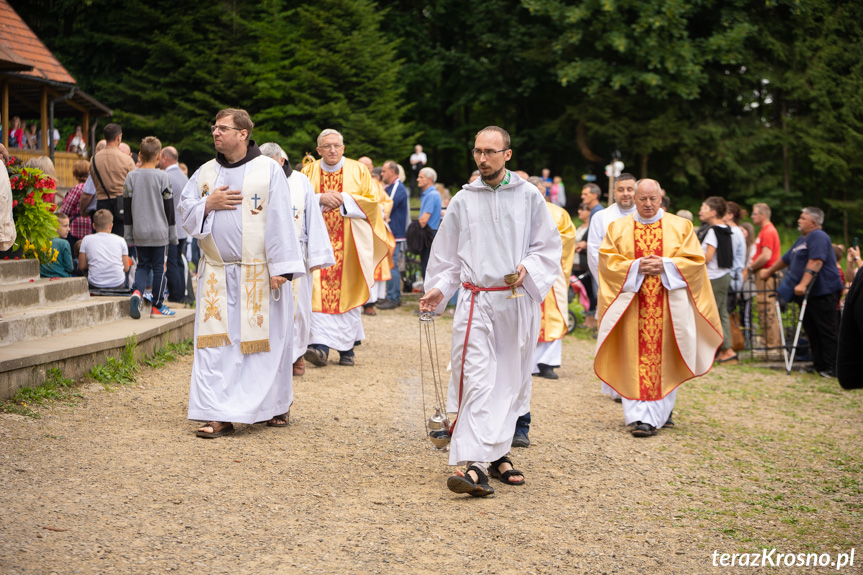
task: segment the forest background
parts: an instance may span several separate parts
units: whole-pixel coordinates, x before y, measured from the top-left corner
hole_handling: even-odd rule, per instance
[[[863,231],[863,194],[859,191],[863,162],[863,3],[821,0],[320,0],[316,1],[248,0],[12,0],[11,4],[77,80],[82,89],[109,106],[133,149],[143,136],[154,135],[178,149],[191,170],[213,155],[209,128],[216,110],[231,106],[247,108],[255,122],[254,140],[280,142],[295,163],[315,147],[315,136],[326,127],[343,132],[349,157],[371,156],[377,165],[389,157],[406,165],[414,143],[422,144],[441,181],[457,190],[475,167],[469,152],[476,131],[489,123],[503,126],[512,134],[513,159],[509,166],[536,174],[545,167],[564,178],[573,212],[584,175],[594,175],[605,191],[604,167],[617,155],[635,176],[659,179],[672,201],[672,209],[696,209],[704,197],[717,194],[746,206],[766,200],[778,224],[792,227],[802,205],[814,205],[826,210],[825,230],[846,243]]]

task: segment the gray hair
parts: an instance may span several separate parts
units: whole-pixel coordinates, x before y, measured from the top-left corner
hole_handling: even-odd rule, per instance
[[[288,159],[287,155],[281,147],[281,146],[274,142],[267,142],[259,146],[262,155],[278,160],[281,158]]]
[[[535,186],[538,190],[542,190],[544,187],[544,183],[541,177],[535,176],[531,176],[533,177],[528,178],[527,182]]]
[[[761,214],[765,216],[769,220],[771,217],[771,209],[769,205],[765,203],[757,203],[753,205],[753,212],[756,210]]]
[[[435,170],[429,167],[425,167],[420,170],[419,175],[430,179],[432,183],[436,183],[437,179],[437,174]]]
[[[329,135],[335,134],[339,136],[340,144],[344,146],[344,141],[343,137],[341,133],[334,129],[324,129],[317,138],[317,146],[320,147],[323,142],[323,138]]]
[[[818,208],[814,207],[806,207],[802,209],[802,213],[806,213],[818,226],[822,226],[824,219],[824,215],[823,211]]]
[[[388,160],[384,162],[382,167],[387,168],[393,171],[398,175],[399,173],[399,167],[397,163],[392,160]]]

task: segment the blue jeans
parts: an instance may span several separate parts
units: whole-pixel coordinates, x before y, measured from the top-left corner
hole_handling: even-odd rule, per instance
[[[401,274],[398,268],[398,260],[400,252],[404,249],[405,241],[396,241],[393,256],[393,262],[395,267],[392,270],[392,275],[391,279],[387,281],[387,288],[386,299],[395,303],[400,303],[402,282]]]
[[[529,431],[529,427],[531,422],[531,418],[530,411],[517,419],[515,431],[515,435],[527,435]]]
[[[152,303],[154,308],[158,308],[162,306],[164,289],[162,286],[162,280],[164,272],[165,260],[166,246],[151,247],[143,246],[136,246],[138,261],[134,279],[134,283],[132,287],[133,291],[137,290],[143,293],[146,289],[148,283],[149,275],[152,271],[153,301]]]
[[[185,302],[186,296],[186,288],[184,268],[182,256],[185,252],[186,237],[178,240],[178,244],[166,246],[168,250],[167,271],[167,286],[169,294],[169,301],[180,303]]]

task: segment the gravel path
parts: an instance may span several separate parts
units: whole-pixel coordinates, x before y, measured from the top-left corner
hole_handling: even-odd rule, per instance
[[[417,352],[418,326],[411,307],[364,319],[368,339],[357,350],[357,367],[310,368],[295,383],[296,396],[289,429],[240,425],[234,435],[214,440],[196,439],[186,415],[191,356],[157,369],[142,369],[135,384],[108,393],[99,384],[87,384],[77,405],[56,404],[41,410],[42,419],[0,415],[0,573],[375,573],[728,573],[712,566],[712,552],[759,551],[763,543],[835,553],[861,534],[861,463],[859,447],[861,399],[837,395],[835,409],[845,426],[830,438],[855,468],[837,471],[830,455],[800,454],[801,461],[835,476],[854,479],[820,504],[824,528],[792,541],[780,525],[785,511],[755,511],[745,502],[771,485],[733,462],[757,455],[724,427],[713,424],[723,409],[735,411],[753,400],[723,392],[722,381],[761,378],[760,392],[770,395],[758,405],[781,402],[786,376],[747,368],[721,368],[682,389],[675,414],[678,428],[641,441],[631,437],[623,425],[620,405],[602,396],[592,371],[593,341],[567,337],[559,381],[534,378],[532,447],[514,452],[515,465],[526,472],[526,486],[513,487],[494,482],[496,494],[484,500],[449,493],[444,480],[453,470],[424,436]],[[770,448],[782,450],[778,458],[794,458],[797,435],[784,429]],[[439,350],[446,366],[451,318],[436,321]],[[781,403],[773,421],[771,427],[787,426],[787,404]],[[744,571],[797,573],[799,568]],[[726,498],[724,488],[742,492],[741,498]],[[726,450],[715,448],[724,436]]]

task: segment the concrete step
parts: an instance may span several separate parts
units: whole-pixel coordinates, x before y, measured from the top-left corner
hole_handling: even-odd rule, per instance
[[[128,317],[129,299],[124,297],[93,297],[86,301],[47,304],[37,308],[29,308],[9,313],[4,313],[0,325],[0,348],[11,344],[56,335],[115,321]],[[144,314],[142,309],[142,315],[149,316],[149,307]]]
[[[4,260],[0,259],[0,285],[4,285],[30,281],[28,280],[39,278],[39,264],[38,260],[31,259],[11,260]]]
[[[12,397],[20,388],[37,386],[45,381],[49,368],[60,368],[65,377],[76,379],[83,377],[96,365],[105,362],[108,356],[118,358],[122,355],[128,337],[135,335],[138,355],[152,355],[155,348],[164,346],[167,342],[176,342],[193,337],[195,310],[174,307],[176,315],[169,318],[149,318],[149,311],[138,320],[129,318],[48,337],[18,342],[0,346],[0,399]],[[122,297],[122,303],[127,304],[128,300]]]
[[[5,314],[30,308],[37,308],[69,301],[71,305],[78,305],[77,302],[87,301],[91,299],[89,294],[87,279],[82,277],[74,277],[72,278],[44,278],[0,286],[0,309]]]

